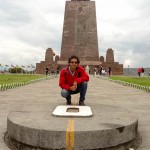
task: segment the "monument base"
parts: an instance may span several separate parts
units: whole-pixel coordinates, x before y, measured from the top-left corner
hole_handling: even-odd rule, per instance
[[[44,150],[41,148],[36,148],[30,145],[27,145],[19,142],[8,136],[8,133],[6,133],[4,139],[6,143],[11,150],[19,150],[19,147],[23,148],[21,149],[32,150]],[[140,135],[138,134],[136,138],[135,139],[130,141],[126,143],[120,144],[120,145],[108,148],[106,149],[109,150],[120,150],[124,148],[126,150],[131,149],[131,146],[134,150],[135,149],[139,148],[142,142],[142,139]],[[64,149],[60,149],[62,150],[66,150],[65,147]],[[100,150],[104,150],[103,148],[101,149],[97,149]]]
[[[45,149],[49,150],[50,149],[60,149],[64,150],[68,148],[69,143],[73,148],[71,149],[81,149],[79,150],[88,149],[86,150],[95,149],[102,149],[106,148],[109,150],[120,150],[121,148],[126,149],[130,148],[132,142],[137,138],[138,134],[138,122],[137,117],[127,110],[119,107],[115,107],[108,105],[98,105],[96,110],[96,107],[91,108],[93,111],[93,116],[88,118],[74,117],[59,117],[52,115],[53,110],[54,112],[54,107],[50,107],[44,111],[34,112],[28,111],[16,112],[12,112],[8,115],[7,122],[7,131],[10,142],[14,146],[19,149],[24,149],[25,147],[29,147],[29,150],[32,150],[32,148],[40,150]]]
[[[80,61],[80,65],[86,65],[97,66],[103,64],[99,61]],[[60,65],[68,65],[68,61],[58,61],[57,64]]]

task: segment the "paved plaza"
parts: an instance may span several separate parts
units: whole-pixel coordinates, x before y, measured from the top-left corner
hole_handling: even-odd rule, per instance
[[[96,106],[104,107],[107,105],[111,109],[120,108],[125,109],[129,112],[131,112],[137,116],[139,123],[139,131],[142,138],[142,146],[137,150],[150,150],[150,109],[150,93],[137,89],[130,87],[123,86],[112,82],[91,76],[90,75],[90,80],[88,84],[88,89],[85,104],[91,107],[91,110],[95,111]],[[30,111],[34,113],[42,112],[46,109],[53,110],[59,105],[64,105],[65,101],[60,95],[59,80],[58,78],[53,78],[53,79],[41,81],[24,86],[18,88],[5,91],[0,91],[0,150],[9,150],[9,149],[4,142],[4,135],[7,129],[7,117],[9,113],[18,112]],[[73,104],[77,104],[78,95],[73,97],[72,102]]]

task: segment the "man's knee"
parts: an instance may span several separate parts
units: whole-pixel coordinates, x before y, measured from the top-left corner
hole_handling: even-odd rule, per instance
[[[66,97],[65,98],[67,97],[69,92],[65,89],[62,89],[61,93],[62,97]]]
[[[88,83],[86,82],[84,82],[80,84],[79,87],[79,91],[84,90],[88,89],[87,88]]]
[[[85,80],[82,84],[82,86],[87,87],[87,82]]]

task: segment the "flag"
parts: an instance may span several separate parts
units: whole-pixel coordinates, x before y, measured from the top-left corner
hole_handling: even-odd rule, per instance
[[[15,67],[12,65],[11,63],[11,67]]]
[[[1,63],[0,66],[2,66]]]
[[[31,67],[34,68],[36,67],[31,64]]]
[[[17,66],[16,64],[16,68],[19,68],[18,64]]]
[[[6,65],[4,66],[8,67],[10,66]]]
[[[26,67],[22,65],[22,68]]]
[[[26,66],[29,68],[30,68],[30,66]]]

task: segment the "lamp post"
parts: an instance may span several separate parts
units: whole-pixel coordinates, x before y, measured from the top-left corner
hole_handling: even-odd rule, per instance
[[[128,64],[128,77],[130,75],[129,66]]]

